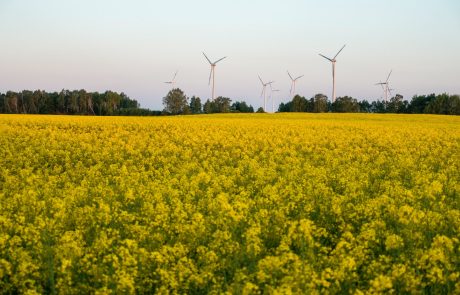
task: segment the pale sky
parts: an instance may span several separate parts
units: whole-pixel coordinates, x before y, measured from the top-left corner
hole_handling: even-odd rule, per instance
[[[276,95],[276,103],[289,101],[290,82],[286,69],[296,76],[304,74],[297,84],[297,93],[309,98],[318,93],[325,93],[330,99],[332,90],[331,64],[317,53],[332,57],[343,45],[348,44],[336,59],[337,96],[349,95],[358,99],[376,100],[382,98],[382,91],[375,83],[385,79],[389,71],[393,69],[390,86],[409,100],[415,94],[443,93],[460,94],[460,0],[388,0],[384,1],[362,0],[328,0],[322,1],[302,0],[194,0],[147,1],[143,0],[0,0],[0,92],[41,89],[51,91],[81,89],[103,92],[107,89],[125,93],[146,108],[162,109],[162,99],[170,88],[163,82],[171,79],[175,71],[179,71],[176,85],[189,96],[200,96],[203,102],[212,95],[208,85],[209,65],[201,53],[205,51],[212,60],[229,56],[216,66],[216,96],[230,97],[233,101],[244,100],[256,107],[263,105],[258,74],[265,80],[275,80],[274,87],[281,90]]]

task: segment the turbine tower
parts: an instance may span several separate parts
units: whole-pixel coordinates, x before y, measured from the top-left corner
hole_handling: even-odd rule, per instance
[[[171,81],[164,82],[164,83],[168,84],[172,84],[171,85],[172,88],[170,89],[174,89],[174,87],[176,82],[175,79],[177,75],[178,71],[176,71]]]
[[[264,83],[260,76],[258,76],[261,83],[263,87],[262,89],[261,96],[263,96],[264,100],[264,112],[266,112],[266,86],[270,85],[271,88],[271,84],[275,82],[273,81],[269,81],[271,82]]]
[[[392,70],[391,70],[387,77],[386,81],[384,82],[377,83],[374,85],[381,85],[384,95],[384,99],[386,103],[388,100],[388,94],[392,95],[391,94],[391,90],[393,90],[389,88],[389,79],[392,72]]]
[[[212,98],[213,102],[215,98],[214,94],[215,84],[215,68],[217,63],[226,58],[226,57],[221,58],[218,60],[214,62],[210,62],[212,61],[207,57],[205,53],[203,51],[203,54],[209,63],[211,67],[209,79],[208,85],[210,85],[211,83],[211,79],[212,77]]]
[[[274,108],[274,98],[272,94],[274,93],[272,92],[278,92],[281,90],[277,89],[271,89],[271,93],[270,95],[272,103],[272,113],[275,113]]]
[[[328,60],[332,63],[332,68],[333,84],[332,101],[333,102],[334,102],[336,97],[335,86],[335,68],[336,58],[346,45],[346,43],[337,53],[332,59],[325,56],[321,54],[318,54]]]
[[[287,72],[291,80],[291,87],[290,92],[291,98],[295,93],[295,88],[297,80],[303,77],[305,75],[298,76],[298,77],[294,79],[289,72],[288,70]]]

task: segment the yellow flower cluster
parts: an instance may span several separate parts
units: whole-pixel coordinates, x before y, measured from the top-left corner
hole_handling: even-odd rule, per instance
[[[229,293],[241,294],[278,293],[421,293],[431,294],[460,293],[460,118],[447,116],[354,114],[226,114],[218,115],[150,118],[0,115],[0,289],[2,293],[123,294],[146,293]]]

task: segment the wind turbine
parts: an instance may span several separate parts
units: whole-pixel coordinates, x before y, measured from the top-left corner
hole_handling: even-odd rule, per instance
[[[294,79],[289,72],[288,70],[287,72],[291,80],[291,86],[290,93],[292,97],[295,93],[295,89],[296,81],[304,76],[305,75],[298,76],[298,77]]]
[[[260,76],[260,75],[258,76],[261,83],[263,87],[262,89],[261,96],[263,96],[264,100],[264,110],[266,113],[266,86],[270,85],[271,88],[271,84],[275,82],[273,81],[269,81],[271,82],[264,83]]]
[[[278,92],[281,90],[277,89],[271,89],[271,92],[270,97],[272,101],[272,113],[275,113],[274,108],[274,97],[272,95],[273,92]],[[271,84],[270,85],[271,87]]]
[[[168,84],[172,84],[171,85],[172,88],[170,89],[174,89],[174,87],[176,82],[175,79],[177,75],[178,71],[176,71],[171,81],[164,82],[164,83]]]
[[[389,88],[389,79],[392,72],[392,69],[389,73],[385,82],[376,83],[375,85],[381,85],[381,86],[383,90],[385,102],[389,101],[388,100],[388,92],[391,96],[391,90],[393,90]]]
[[[332,101],[333,102],[334,102],[336,97],[335,86],[335,68],[336,58],[346,45],[346,43],[337,53],[332,59],[325,56],[321,54],[318,54],[328,60],[332,63],[332,68],[333,84]]]
[[[221,58],[213,63],[206,55],[203,51],[203,54],[209,63],[211,67],[209,79],[208,85],[210,85],[211,83],[211,78],[212,76],[212,100],[216,99],[215,98],[214,96],[215,78],[215,68],[217,63],[226,58],[226,57]]]

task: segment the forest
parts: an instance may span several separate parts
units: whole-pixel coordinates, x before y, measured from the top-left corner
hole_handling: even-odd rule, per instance
[[[404,100],[403,96],[397,94],[388,101],[378,100],[373,101],[363,100],[359,101],[349,96],[339,97],[332,103],[328,101],[327,96],[321,94],[317,94],[313,97],[309,99],[296,95],[290,102],[279,104],[278,112],[311,112],[315,113],[322,112],[351,113],[355,113],[359,112],[366,113],[397,113],[420,114],[433,114],[456,115],[460,115],[460,96],[443,93],[438,95],[434,94],[424,95],[414,95],[410,101]]]
[[[104,93],[94,92],[88,92],[84,90],[74,90],[72,91],[63,89],[59,92],[48,92],[41,90],[29,91],[31,90],[24,90],[20,92],[8,91],[5,93],[0,93],[0,113],[29,114],[57,114],[80,115],[154,115],[157,113],[162,113],[140,108],[140,104],[135,100],[130,98],[125,94],[112,91],[105,91]]]

